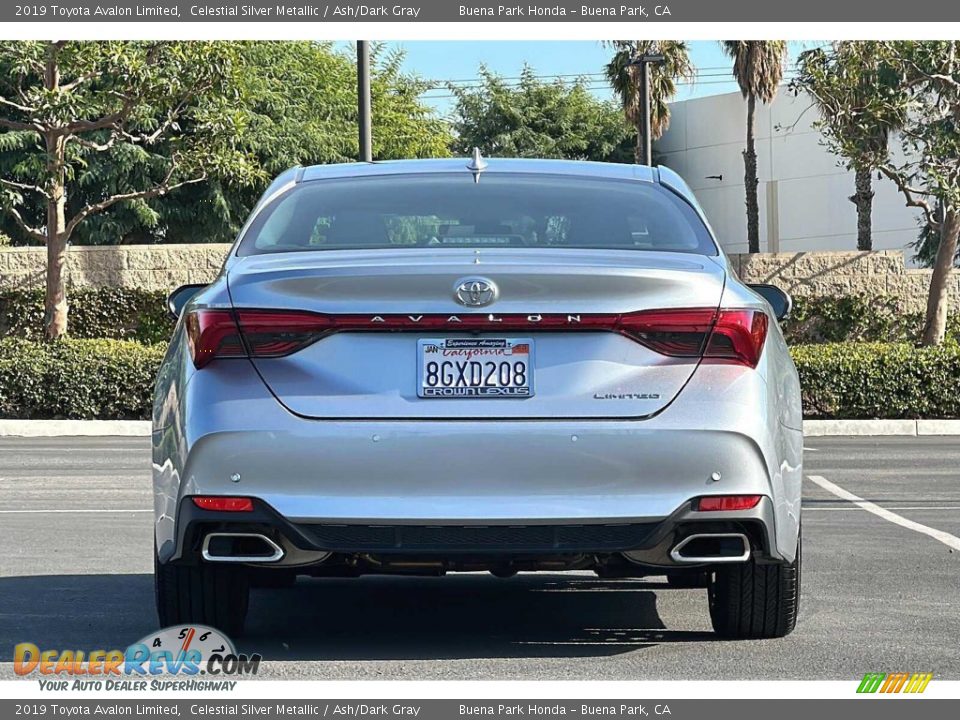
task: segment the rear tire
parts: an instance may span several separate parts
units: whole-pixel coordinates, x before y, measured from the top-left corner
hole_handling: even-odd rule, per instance
[[[720,568],[715,571],[708,589],[711,620],[715,631],[721,637],[732,639],[756,639],[785,637],[794,629],[797,619],[801,586],[802,545],[798,539],[797,556],[792,564],[758,564],[754,561]]]
[[[249,580],[243,568],[210,564],[190,565],[161,564],[155,555],[155,595],[160,627],[191,623],[209,625],[233,637],[238,637],[242,634],[249,601]]]

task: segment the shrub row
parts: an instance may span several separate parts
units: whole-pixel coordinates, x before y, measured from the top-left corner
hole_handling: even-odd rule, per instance
[[[74,338],[105,338],[134,340],[148,344],[168,341],[174,325],[166,310],[166,293],[126,288],[79,288],[69,291],[69,335]],[[0,337],[16,337],[26,339],[38,339],[42,337],[44,312],[43,291],[39,289],[24,290],[7,290],[0,292]]]
[[[881,419],[912,418],[960,418],[960,346],[953,341],[938,347],[917,347],[904,343],[843,343],[797,346],[790,349],[800,376],[805,417],[831,419],[877,418]]]
[[[8,338],[0,340],[0,418],[148,419],[154,379],[165,349],[164,344],[144,345],[130,341],[73,339],[50,344]],[[908,344],[846,343],[797,346],[791,350],[800,374],[805,416],[812,418],[959,418],[960,412],[960,346],[952,342],[938,348],[916,348]]]
[[[165,350],[164,344],[146,345],[135,342],[103,339],[97,340],[65,340],[54,343],[35,342],[13,338],[0,339],[0,417],[26,419],[70,418],[75,419],[147,419],[150,413],[154,380]]]
[[[921,338],[924,317],[922,312],[904,313],[895,298],[887,296],[841,295],[814,297],[795,297],[791,317],[780,323],[786,340],[789,345],[820,343],[859,342],[914,342]],[[960,315],[953,314],[948,320],[947,338],[960,340]]]

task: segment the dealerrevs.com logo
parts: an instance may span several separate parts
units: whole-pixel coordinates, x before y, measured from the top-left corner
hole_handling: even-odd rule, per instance
[[[232,640],[214,628],[201,625],[170,626],[143,638],[124,649],[98,649],[87,651],[75,649],[42,649],[32,643],[20,643],[14,647],[14,670],[17,675],[38,677],[42,690],[92,690],[133,691],[156,690],[232,690],[236,684],[234,677],[256,675],[262,658],[259,654],[238,654]]]

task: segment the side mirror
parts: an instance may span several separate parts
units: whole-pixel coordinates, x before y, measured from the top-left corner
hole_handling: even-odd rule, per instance
[[[783,290],[773,285],[767,284],[750,284],[749,287],[755,292],[760,295],[769,303],[773,310],[777,320],[781,321],[789,316],[793,304],[791,296]]]
[[[167,307],[168,311],[174,319],[178,319],[183,309],[186,305],[193,297],[207,286],[203,284],[187,284],[179,287],[170,293],[167,299]]]

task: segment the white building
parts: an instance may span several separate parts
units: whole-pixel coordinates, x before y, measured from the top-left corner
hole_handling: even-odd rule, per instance
[[[794,97],[784,87],[770,106],[758,105],[756,116],[756,143],[758,160],[761,251],[856,250],[856,207],[848,198],[854,193],[854,176],[820,142],[820,133],[811,126],[818,113],[807,96]],[[672,103],[670,128],[654,146],[661,163],[679,172],[696,193],[725,250],[732,252],[747,252],[742,150],[745,143],[746,104],[738,92]],[[907,208],[892,182],[874,177],[873,246],[875,250],[904,249],[908,259],[913,251],[906,246],[917,238],[919,210]]]

